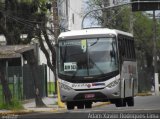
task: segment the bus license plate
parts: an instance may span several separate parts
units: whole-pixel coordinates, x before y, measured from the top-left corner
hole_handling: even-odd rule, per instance
[[[85,94],[85,99],[92,98],[96,97],[95,96],[95,94]]]

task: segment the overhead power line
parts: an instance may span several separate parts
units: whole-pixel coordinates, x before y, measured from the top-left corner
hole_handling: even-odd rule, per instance
[[[35,21],[24,19],[20,17],[15,16],[7,14],[5,11],[1,10],[0,11],[0,12],[4,14],[7,18],[11,19],[24,25],[27,25],[28,27],[35,28],[36,23],[37,24],[41,24],[46,22],[41,22]],[[60,26],[60,29],[64,29],[67,30],[69,29],[63,28],[65,27]],[[50,27],[43,27],[48,29]],[[57,29],[59,29],[58,27]]]

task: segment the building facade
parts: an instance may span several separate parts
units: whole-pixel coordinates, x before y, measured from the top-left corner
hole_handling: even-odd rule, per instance
[[[58,0],[58,8],[60,23],[61,26],[67,30],[77,30],[81,29],[82,13],[82,6],[83,0]]]
[[[82,8],[83,0],[58,0],[58,4],[57,2],[58,7],[58,11],[60,23],[61,32],[64,32],[70,30],[77,30],[81,29],[81,24],[83,15],[82,10]],[[47,64],[47,61],[45,56],[43,52],[39,49],[39,63],[40,65],[45,64]],[[47,78],[48,82],[54,82],[54,77],[53,72],[49,68],[47,65]],[[52,21],[53,21],[52,10],[53,12],[52,7],[50,11],[47,12],[52,12],[47,14],[49,14],[48,17],[49,21],[51,21],[52,22],[48,22],[47,27],[50,27],[52,30],[53,28],[54,27]],[[54,37],[52,35],[48,35],[51,37],[49,37],[51,41],[54,45]],[[49,54],[50,52],[50,56],[51,56],[51,52],[49,51],[49,47],[48,49]],[[45,42],[44,44],[46,47],[47,49],[47,45]],[[51,0],[50,4],[52,2]]]

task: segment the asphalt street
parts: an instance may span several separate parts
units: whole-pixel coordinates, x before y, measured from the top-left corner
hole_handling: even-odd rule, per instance
[[[25,115],[17,116],[17,118],[45,118],[64,119],[80,119],[93,118],[91,119],[98,118],[132,118],[146,118],[144,119],[148,118],[148,119],[152,118],[159,119],[160,117],[160,96],[144,96],[142,97],[139,96],[135,97],[135,106],[133,107],[121,107],[117,108],[114,104],[104,105],[90,109],[77,109],[69,111],[65,109],[66,110],[61,110],[57,112],[49,113],[39,113],[29,114]]]

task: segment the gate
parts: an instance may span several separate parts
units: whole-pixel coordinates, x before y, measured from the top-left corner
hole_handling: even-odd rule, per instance
[[[10,66],[5,69],[6,73],[5,74],[8,81],[10,90],[14,99],[22,100],[25,99],[30,99],[35,97],[34,91],[35,93],[34,83],[31,71],[29,66],[27,65],[22,66],[24,67],[18,66]],[[46,72],[47,74],[46,65],[39,65],[38,68],[38,80],[40,95],[43,97],[47,96],[47,77]],[[2,91],[0,93],[0,101],[3,101],[4,99],[4,97]],[[2,86],[0,81],[0,90],[2,90]]]

